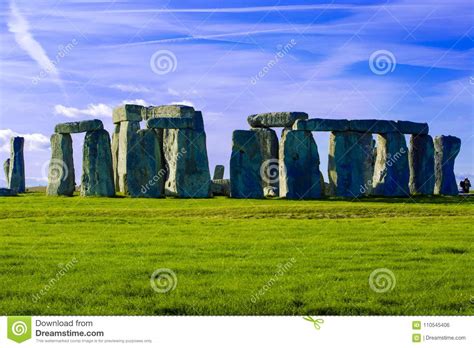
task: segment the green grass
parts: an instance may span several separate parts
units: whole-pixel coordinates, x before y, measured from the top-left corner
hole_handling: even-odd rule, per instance
[[[40,193],[30,193],[21,196],[0,198],[0,315],[119,315],[298,315],[309,314],[332,315],[423,315],[474,314],[473,219],[474,209],[471,198],[447,197],[392,199],[366,199],[354,202],[339,200],[308,201],[212,199],[204,200],[104,198],[49,198]],[[155,293],[150,285],[150,276],[157,268],[169,268],[175,272],[178,280],[175,290],[165,293]],[[369,275],[378,268],[387,268],[393,272],[396,283],[391,291],[376,293],[369,287]],[[57,273],[74,258],[78,262],[58,278]],[[51,278],[57,278],[57,282],[48,288]]]

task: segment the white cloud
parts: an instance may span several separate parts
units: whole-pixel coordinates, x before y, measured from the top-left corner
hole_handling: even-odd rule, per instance
[[[48,137],[44,135],[39,133],[25,134],[17,133],[10,129],[0,129],[0,152],[6,153],[10,153],[10,139],[15,136],[20,136],[25,138],[24,150],[31,151],[38,151],[45,150],[49,149],[50,145],[50,141]]]
[[[148,103],[145,100],[141,99],[135,99],[133,100],[124,100],[120,103],[123,105],[124,104],[132,104],[146,106],[152,105]]]
[[[184,105],[194,107],[196,106],[190,101],[186,100],[181,100],[183,101],[176,101],[171,103],[171,104],[176,105]]]
[[[150,93],[151,91],[150,89],[146,87],[133,85],[125,84],[115,84],[111,86],[113,87],[111,88],[117,89],[121,91],[135,93]]]
[[[112,117],[112,108],[106,104],[100,103],[98,104],[89,104],[86,109],[81,109],[73,107],[69,107],[59,104],[54,107],[55,114],[63,115],[69,118],[75,118],[84,115],[96,117]]]

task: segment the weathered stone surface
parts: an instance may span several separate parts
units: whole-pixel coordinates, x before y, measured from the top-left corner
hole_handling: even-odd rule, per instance
[[[272,112],[266,113],[252,115],[248,116],[247,121],[251,127],[292,127],[296,120],[304,120],[308,119],[308,114],[303,112]]]
[[[211,183],[211,187],[212,195],[215,196],[230,196],[230,180],[228,179],[213,179]]]
[[[136,134],[140,127],[139,122],[135,121],[124,121],[120,123],[120,126],[118,152],[118,159],[117,168],[119,187],[119,191],[125,194],[128,194],[127,173],[130,167],[129,161],[128,160],[129,154],[136,140]]]
[[[265,128],[250,129],[257,134],[257,138],[259,142],[262,155],[262,162],[260,172],[263,187],[269,186],[276,187],[278,193],[279,179],[279,163],[278,159],[279,153],[279,145],[278,138],[275,131],[271,129]]]
[[[101,120],[95,119],[93,120],[82,121],[76,122],[60,123],[55,126],[55,133],[67,134],[70,133],[79,133],[86,132],[103,129],[103,124]]]
[[[19,193],[25,192],[25,173],[24,154],[23,150],[24,146],[24,137],[12,137],[11,140],[10,166],[9,169],[9,183],[8,188],[9,188]]]
[[[263,191],[262,180],[260,172],[263,161],[261,147],[257,132],[242,130],[237,130],[233,132],[232,141],[232,152],[230,162],[230,173],[231,197],[236,198],[263,198]]]
[[[147,121],[147,128],[164,129],[194,129],[194,118],[184,118],[162,117],[155,117],[157,118],[152,118]]]
[[[278,193],[279,189],[277,187],[273,186],[265,186],[263,190],[264,194],[265,197],[269,198],[278,197]]]
[[[434,146],[432,137],[428,135],[412,135],[410,139],[409,164],[410,170],[409,188],[412,195],[416,194],[431,195],[434,191],[435,176],[434,169]]]
[[[16,196],[17,194],[18,193],[14,190],[6,188],[0,188],[0,196],[4,196],[2,197],[9,196]]]
[[[73,146],[72,139],[70,134],[60,134],[56,133],[51,136],[51,160],[49,164],[48,181],[46,192],[47,195],[52,196],[57,196],[61,195],[68,196],[72,196],[75,189],[75,176],[73,158]]]
[[[166,162],[168,169],[168,177],[165,184],[165,195],[186,198],[206,198],[211,196],[211,183],[206,144],[206,135],[204,131],[200,131],[189,129],[166,129],[164,132],[164,151]]]
[[[193,107],[184,105],[163,105],[161,106],[156,106],[144,107],[142,110],[142,117],[145,121],[151,118],[160,117],[183,118],[194,118],[195,111]]]
[[[132,197],[156,198],[163,197],[164,193],[164,186],[167,172],[164,164],[163,145],[163,131],[156,129],[145,129],[137,131],[136,135],[135,144],[129,153],[128,160],[127,182],[128,194]]]
[[[113,167],[114,183],[115,191],[118,192],[120,191],[119,179],[118,170],[119,148],[120,125],[120,123],[114,125],[114,131],[112,135],[111,145],[112,159]]]
[[[217,180],[224,179],[224,173],[225,169],[224,165],[216,165],[215,167],[213,176],[213,180]]]
[[[320,162],[317,146],[310,131],[287,131],[283,136],[280,143],[279,153],[280,173],[280,197],[284,197],[290,199],[305,199],[320,198],[322,195],[319,166]]]
[[[373,169],[372,165],[373,161],[372,134],[368,133],[354,132],[332,132],[330,136],[328,166],[328,173],[330,188],[330,194],[343,197],[358,197],[370,194],[372,183]]]
[[[111,147],[109,133],[105,130],[97,130],[95,131],[87,132],[85,136],[83,152],[83,170],[81,184],[81,196],[100,196],[111,197],[115,195],[113,176],[112,160]]]
[[[396,125],[397,129],[400,133],[406,134],[423,135],[427,135],[429,131],[429,127],[427,123],[420,123],[408,121],[397,121]]]
[[[294,130],[319,131],[349,131],[349,121],[345,119],[328,119],[312,118],[314,119],[302,120],[297,120],[293,126]]]
[[[378,134],[377,147],[377,154],[373,179],[373,194],[381,196],[407,196],[409,193],[409,175],[408,152],[404,135],[399,133]]]
[[[454,172],[454,168],[455,158],[459,153],[461,145],[461,139],[453,136],[438,136],[434,138],[435,158],[435,183],[434,194],[452,195],[458,195],[458,190]]]
[[[383,120],[367,119],[362,120],[350,120],[349,125],[350,131],[360,132],[365,133],[372,133],[383,134],[388,133],[397,132],[397,127],[396,122],[392,121]]]
[[[10,158],[7,158],[4,163],[3,165],[5,176],[6,182],[7,184],[9,183],[9,179],[10,163]]]
[[[121,105],[117,107],[113,110],[113,123],[119,123],[125,121],[133,121],[138,122],[142,121],[142,112],[146,108],[140,105],[128,104],[124,104],[126,105]]]

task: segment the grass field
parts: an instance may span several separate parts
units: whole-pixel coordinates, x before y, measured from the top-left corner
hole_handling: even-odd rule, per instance
[[[366,199],[354,202],[339,200],[308,201],[211,199],[204,200],[104,198],[49,198],[40,193],[31,193],[20,196],[0,198],[0,314],[69,315],[322,315],[365,315],[376,314],[411,315],[474,314],[473,212],[472,198],[448,197],[405,199]],[[151,274],[158,268],[169,268],[177,275],[175,289],[165,293],[155,292],[150,283]],[[393,274],[392,284],[376,284],[375,289],[382,287],[385,292],[376,292],[368,281],[371,273],[381,268],[388,268]]]

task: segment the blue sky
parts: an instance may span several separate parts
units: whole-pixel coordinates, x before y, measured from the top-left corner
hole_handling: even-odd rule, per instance
[[[474,175],[473,147],[474,37],[474,4],[471,0],[435,1],[410,0],[396,1],[156,1],[95,1],[91,0],[51,1],[2,0],[0,7],[0,161],[8,158],[9,138],[15,134],[25,135],[26,141],[27,184],[44,184],[49,156],[49,138],[56,123],[100,117],[108,131],[112,129],[111,108],[126,101],[155,105],[183,102],[203,111],[211,169],[216,164],[225,164],[227,177],[233,129],[249,129],[245,118],[252,113],[275,111],[306,111],[311,117],[396,119],[429,122],[431,135],[456,135],[463,140],[455,170],[458,175]],[[314,133],[322,161],[322,172],[327,168],[328,134]],[[75,135],[76,182],[80,181],[82,135]]]

